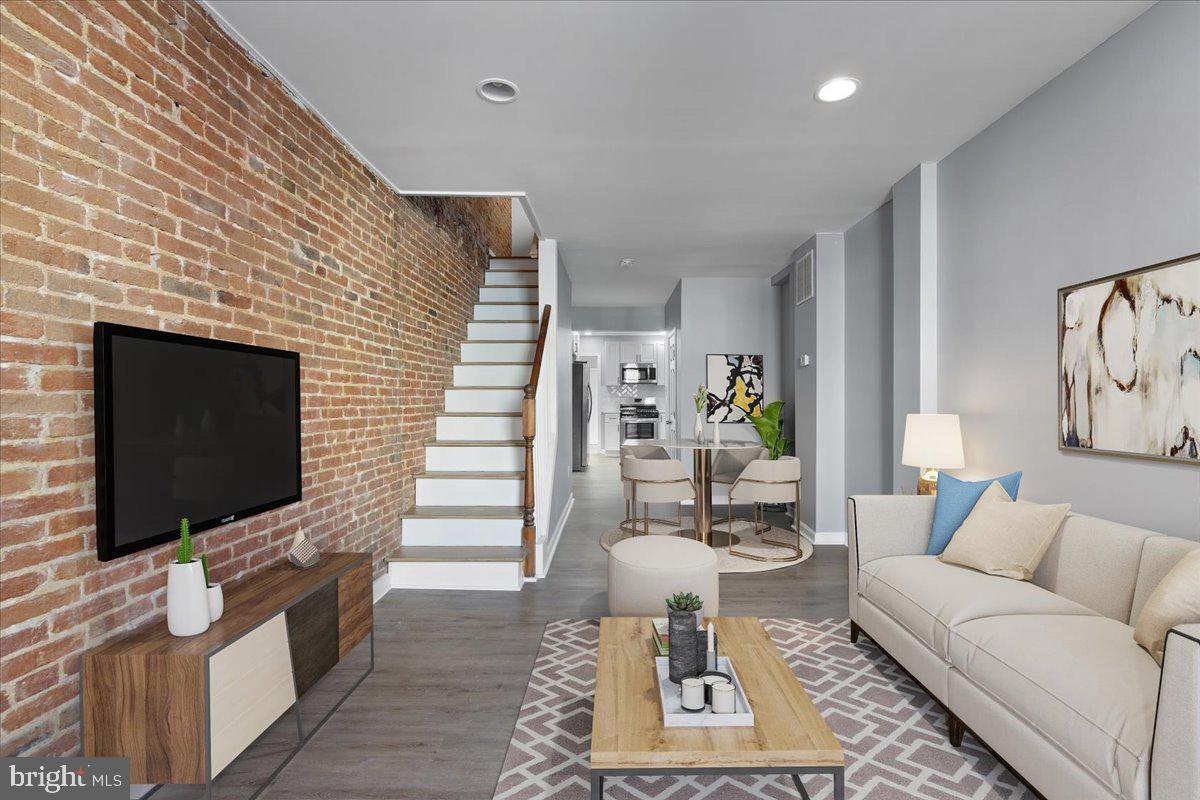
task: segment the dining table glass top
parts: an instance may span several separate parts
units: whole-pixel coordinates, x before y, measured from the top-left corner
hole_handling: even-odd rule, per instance
[[[669,449],[716,450],[734,450],[739,449],[762,448],[762,443],[757,441],[725,440],[716,443],[710,440],[700,441],[688,438],[638,440],[637,444],[644,445],[658,446]]]

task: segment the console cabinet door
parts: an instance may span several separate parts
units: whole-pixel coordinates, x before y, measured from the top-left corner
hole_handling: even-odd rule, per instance
[[[210,743],[212,774],[214,778],[239,754],[292,706],[296,698],[284,613],[279,613],[257,628],[213,655],[209,659],[210,707]]]

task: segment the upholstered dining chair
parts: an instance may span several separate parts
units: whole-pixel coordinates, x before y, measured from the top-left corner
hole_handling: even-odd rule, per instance
[[[791,556],[771,557],[735,550],[733,543],[733,519],[732,506],[734,501],[750,501],[753,506],[753,522],[756,532],[771,527],[764,522],[762,514],[762,503],[795,503],[798,510],[800,500],[801,464],[795,456],[784,456],[776,460],[760,459],[749,462],[730,489],[728,502],[730,543],[728,549],[729,554],[760,561],[787,561],[798,559],[802,554],[798,525],[793,521],[794,541],[782,541],[762,537],[764,543],[792,550]]]
[[[624,457],[630,457],[654,460],[666,460],[670,458],[668,451],[663,447],[656,445],[625,444],[620,446],[620,456],[623,463]],[[619,527],[626,532],[634,533],[631,521],[635,515],[631,505],[632,483],[622,475],[623,493],[625,504],[625,517]],[[669,521],[650,517],[651,522],[667,525],[675,524]]]
[[[726,450],[718,450],[712,460],[712,483],[732,486],[749,463],[756,460],[768,458],[769,452],[764,446],[755,448],[742,448]],[[714,519],[712,524],[716,526],[729,521],[729,517]],[[756,528],[756,532],[761,533],[768,529],[769,525]]]
[[[650,520],[649,503],[681,503],[696,496],[696,489],[690,473],[682,463],[674,459],[649,459],[626,456],[621,461],[622,478],[630,487],[629,503],[632,510],[630,517],[622,522],[621,529],[638,536],[638,525],[642,525],[642,535],[648,535],[651,521],[682,527],[682,514],[676,523],[660,520]],[[636,515],[639,501],[643,507],[643,514],[641,518]]]

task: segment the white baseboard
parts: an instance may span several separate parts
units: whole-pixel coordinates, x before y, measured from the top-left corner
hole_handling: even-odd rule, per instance
[[[535,580],[543,578],[547,575],[558,545],[561,539],[566,524],[575,502],[575,495],[571,493],[561,515],[556,522],[550,535],[546,540],[537,544],[536,549],[536,576]]]
[[[390,562],[389,567],[390,588],[395,589],[427,589],[505,591],[519,591],[524,583],[522,562]]]
[[[389,574],[386,571],[373,581],[373,603],[378,603],[387,593],[392,588]]]
[[[798,521],[800,533],[814,545],[827,545],[844,546],[847,542],[847,536],[845,531],[831,531],[815,532],[806,524]]]

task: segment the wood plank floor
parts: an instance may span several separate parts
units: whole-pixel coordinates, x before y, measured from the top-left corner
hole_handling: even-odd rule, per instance
[[[623,507],[617,459],[594,456],[588,471],[574,474],[575,505],[547,579],[516,593],[395,590],[375,605],[376,669],[287,767],[263,796],[278,800],[314,800],[324,798],[443,800],[486,800],[492,796],[546,622],[553,619],[598,617],[606,614],[606,554],[598,544],[599,536],[623,517]],[[845,548],[821,546],[807,562],[773,572],[721,576],[721,610],[723,614],[825,619],[847,617]],[[156,793],[155,798],[196,797],[173,787]],[[218,797],[237,796],[221,790]]]

